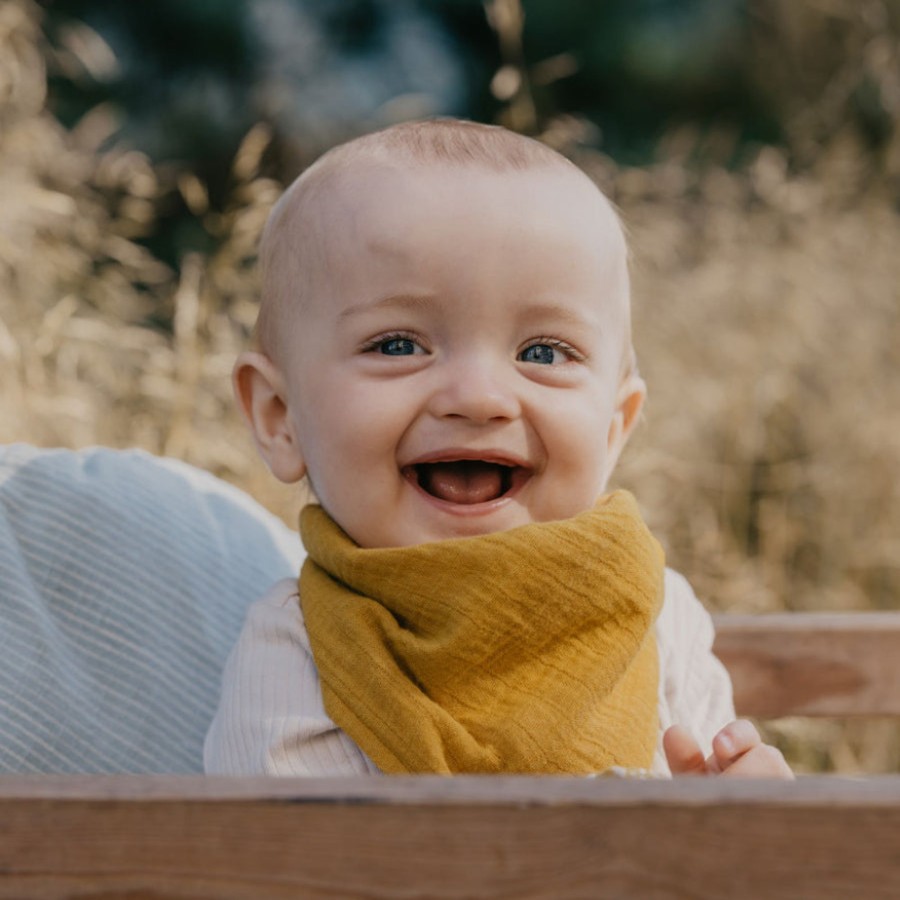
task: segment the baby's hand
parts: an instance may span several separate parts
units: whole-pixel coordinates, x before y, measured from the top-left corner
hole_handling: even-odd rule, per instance
[[[698,744],[684,727],[675,725],[666,730],[663,737],[663,744],[672,775],[685,775],[698,774],[793,779],[794,775],[778,749],[764,743],[754,725],[746,720],[736,720],[720,730],[712,741],[713,753],[705,759]]]

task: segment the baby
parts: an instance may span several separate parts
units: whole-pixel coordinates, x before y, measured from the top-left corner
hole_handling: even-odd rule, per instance
[[[301,775],[422,772],[595,773],[615,766],[657,772],[792,777],[779,751],[764,744],[750,722],[734,720],[729,679],[711,652],[712,623],[683,578],[667,569],[629,494],[606,492],[606,484],[641,410],[646,392],[632,353],[626,241],[614,210],[587,175],[541,143],[495,127],[451,119],[397,125],[334,148],[297,178],[273,211],[261,241],[262,292],[257,351],[241,354],[234,371],[236,395],[262,456],[275,476],[287,484],[306,478],[319,504],[304,509],[300,529],[308,556],[299,581],[282,581],[253,606],[224,674],[223,698],[206,739],[205,762],[208,773]]]

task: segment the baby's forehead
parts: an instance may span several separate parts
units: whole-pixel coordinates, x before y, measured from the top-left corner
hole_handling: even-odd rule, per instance
[[[354,265],[353,246],[362,247],[376,235],[379,246],[402,256],[409,253],[403,228],[410,224],[413,231],[431,231],[429,224],[451,214],[471,220],[473,233],[489,228],[498,218],[497,209],[515,205],[521,222],[532,221],[556,241],[561,253],[569,253],[571,235],[590,236],[590,251],[603,259],[604,276],[627,305],[628,284],[626,244],[617,214],[607,199],[586,174],[556,153],[513,167],[489,166],[480,161],[398,160],[362,154],[334,154],[312,167],[287,190],[270,217],[261,249],[263,269],[263,302],[261,312],[261,334],[291,309],[303,319],[330,295],[330,282],[335,272]],[[410,216],[396,217],[389,212],[398,206],[411,211]],[[427,199],[418,217],[416,198]],[[549,220],[548,212],[565,220],[558,223]]]
[[[618,217],[606,198],[579,169],[543,165],[521,170],[498,172],[474,165],[462,166],[430,163],[404,167],[368,161],[319,173],[296,194],[290,193],[269,237],[275,251],[269,254],[266,267],[274,277],[286,277],[295,284],[304,283],[310,295],[324,292],[337,271],[365,271],[372,263],[382,267],[425,265],[426,258],[438,266],[451,265],[460,245],[450,223],[462,223],[462,235],[473,259],[486,254],[496,264],[523,266],[528,259],[512,259],[516,254],[530,256],[529,240],[553,247],[561,259],[578,260],[601,271],[607,283],[627,281],[627,248]]]
[[[617,214],[609,201],[587,175],[563,158],[537,161],[527,167],[504,169],[489,167],[478,162],[408,161],[404,165],[374,157],[330,161],[329,165],[310,170],[289,188],[274,210],[262,244],[285,245],[314,241],[321,245],[336,234],[345,240],[369,220],[378,221],[380,214],[401,203],[406,206],[411,218],[416,216],[417,200],[428,199],[422,206],[422,226],[428,225],[428,216],[439,217],[446,211],[471,216],[476,228],[498,203],[507,203],[521,210],[523,216],[546,214],[540,202],[550,196],[566,196],[569,202],[554,207],[553,216],[565,221],[577,219],[583,228],[591,230],[600,242],[608,244],[611,239],[625,251],[624,236]]]
[[[467,183],[493,174],[504,180],[516,176],[526,191],[530,182],[547,178],[549,172],[579,187],[584,198],[589,198],[618,227],[618,220],[608,202],[593,182],[572,162],[544,143],[500,127],[462,120],[437,118],[432,120],[405,122],[353,139],[326,152],[293,183],[276,206],[265,230],[261,254],[265,259],[270,249],[277,250],[287,230],[300,231],[312,219],[318,219],[320,228],[343,212],[355,213],[354,192],[339,189],[351,183],[364,183],[376,175],[391,176],[407,187],[418,181]],[[486,193],[491,193],[489,180]]]

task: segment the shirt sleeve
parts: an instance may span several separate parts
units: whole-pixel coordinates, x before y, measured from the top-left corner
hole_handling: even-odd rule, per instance
[[[377,773],[376,767],[344,732],[333,723],[324,710],[319,679],[307,637],[294,579],[279,582],[250,608],[242,633],[226,664],[219,707],[207,734],[204,749],[204,767],[207,774],[301,776],[347,775]]]
[[[731,681],[726,669],[713,653],[714,629],[711,617],[702,605],[683,576],[667,568],[665,584],[665,601],[656,626],[660,665],[660,744],[654,766],[655,771],[669,772],[661,744],[662,733],[671,725],[678,724],[688,728],[707,756],[711,751],[712,739],[721,728],[735,719]]]

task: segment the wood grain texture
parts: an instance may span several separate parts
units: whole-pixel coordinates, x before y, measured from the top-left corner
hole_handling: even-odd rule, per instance
[[[900,612],[881,613],[790,613],[766,615],[720,615],[715,618],[717,634],[714,650],[730,672],[734,686],[736,706],[740,714],[770,719],[786,715],[821,716],[900,716]]]
[[[868,779],[806,778],[795,783],[686,779],[671,781],[553,778],[511,778],[196,779],[121,777],[0,778],[0,898],[151,898],[383,897],[554,898],[582,897],[665,898],[896,898],[900,892],[900,776]]]

